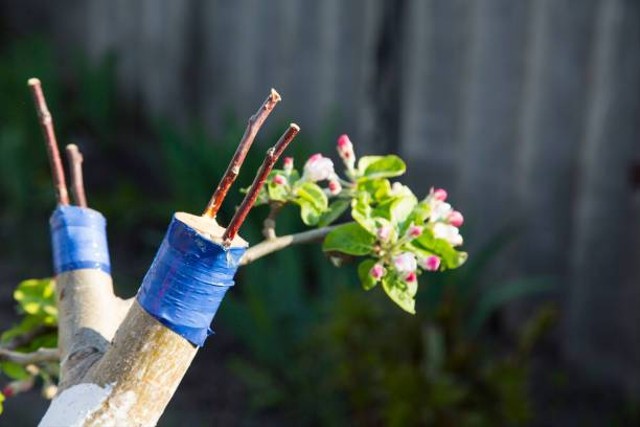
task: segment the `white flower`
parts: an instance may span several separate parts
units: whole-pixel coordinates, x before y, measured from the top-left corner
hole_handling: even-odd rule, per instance
[[[459,233],[458,228],[451,225],[439,222],[434,225],[433,229],[434,237],[448,241],[452,246],[457,246],[462,245],[463,241],[463,237]]]
[[[417,268],[417,262],[415,257],[413,253],[409,252],[404,252],[399,255],[393,258],[393,262],[394,266],[398,272],[403,273],[407,273],[415,271]]]
[[[303,178],[314,182],[319,181],[326,180],[334,176],[335,174],[333,162],[328,158],[324,157],[320,154],[313,154],[307,161],[304,167]]]
[[[452,206],[448,203],[435,199],[430,200],[430,221],[433,222],[444,221],[448,219],[450,214],[453,212]]]

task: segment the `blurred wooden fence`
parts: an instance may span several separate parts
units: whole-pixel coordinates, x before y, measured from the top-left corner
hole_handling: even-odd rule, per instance
[[[511,222],[525,224],[519,243],[508,250],[508,266],[499,272],[513,276],[550,275],[558,277],[563,315],[563,349],[571,360],[610,381],[640,389],[640,191],[632,186],[631,167],[640,157],[640,4],[630,0],[398,0],[305,1],[289,0],[99,0],[31,1],[6,3],[3,8],[28,20],[31,12],[46,10],[53,34],[61,47],[80,46],[95,60],[115,52],[122,101],[143,109],[147,115],[170,117],[179,121],[200,117],[217,133],[227,108],[244,118],[250,114],[273,85],[286,100],[278,108],[277,117],[294,119],[305,131],[316,132],[330,122],[352,135],[360,152],[396,151],[409,160],[409,182],[425,191],[433,184],[445,186],[469,219],[466,234],[471,247],[476,249]],[[332,149],[333,141],[326,141],[325,151]]]

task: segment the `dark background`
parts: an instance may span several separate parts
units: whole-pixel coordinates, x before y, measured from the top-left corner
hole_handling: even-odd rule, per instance
[[[45,151],[25,81],[35,75],[42,80],[62,145],[73,141],[83,150],[89,204],[107,215],[114,279],[122,295],[134,295],[174,210],[201,211],[238,142],[246,120],[274,86],[284,98],[259,137],[236,188],[247,185],[262,153],[291,120],[303,128],[293,150],[298,166],[315,150],[332,156],[337,135],[349,132],[359,154],[397,153],[408,161],[407,183],[421,196],[434,184],[448,189],[452,203],[465,214],[464,237],[471,264],[459,274],[428,278],[421,285],[418,316],[404,315],[377,291],[360,291],[353,267],[334,269],[315,246],[287,250],[244,269],[213,325],[217,332],[198,356],[160,424],[165,425],[512,425],[561,426],[640,425],[640,3],[632,0],[430,0],[278,1],[64,0],[53,2],[30,0],[18,2],[0,1],[0,274],[1,324],[16,323],[11,292],[21,279],[51,275],[47,219],[54,203]],[[34,392],[8,400],[1,422],[27,426],[39,419],[47,404]],[[264,211],[257,209],[242,234],[257,243]],[[302,230],[293,208],[282,216],[279,232]],[[234,190],[221,216],[225,223],[240,198]],[[479,319],[483,321],[473,334],[459,325]]]

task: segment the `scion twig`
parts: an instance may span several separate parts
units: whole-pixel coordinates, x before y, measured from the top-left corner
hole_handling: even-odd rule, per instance
[[[66,148],[67,157],[70,170],[71,180],[71,187],[74,198],[77,205],[83,207],[87,207],[87,202],[84,188],[82,167],[83,157],[78,147],[74,144],[68,144]]]
[[[69,199],[62,162],[60,156],[54,129],[52,117],[48,109],[42,89],[40,80],[36,78],[32,78],[28,80],[28,84],[31,90],[39,117],[51,167],[54,186],[56,193],[57,202],[62,205],[69,205]]]
[[[260,190],[263,186],[274,165],[283,152],[295,137],[298,133],[300,129],[297,125],[292,123],[278,141],[275,146],[269,149],[263,162],[255,177],[253,182],[241,204],[231,220],[222,238],[225,245],[228,245],[235,236],[250,210],[253,206],[258,196]]]
[[[204,212],[203,215],[211,218],[215,218],[231,186],[239,174],[241,166],[259,130],[269,115],[281,98],[276,89],[271,89],[271,92],[258,111],[249,119],[247,127],[233,157],[226,170]]]

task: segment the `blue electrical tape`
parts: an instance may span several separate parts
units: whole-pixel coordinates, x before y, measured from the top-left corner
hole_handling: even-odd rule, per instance
[[[226,292],[234,283],[233,279],[246,248],[240,247],[223,248],[221,244],[211,241],[174,216],[163,241],[137,295],[137,301],[148,313],[160,322],[195,345],[202,346],[205,340],[212,332],[209,327],[218,308]]]
[[[82,269],[99,269],[110,275],[110,260],[108,250],[106,234],[106,221],[103,215],[92,209],[75,206],[65,206],[59,205],[53,213],[50,219],[50,227],[52,243],[54,271],[56,275],[68,271]]]

